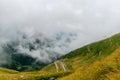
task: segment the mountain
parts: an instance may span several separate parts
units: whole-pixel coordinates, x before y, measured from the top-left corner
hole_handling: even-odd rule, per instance
[[[0,45],[0,49],[1,49],[1,45],[2,47],[2,51],[0,51],[0,54],[3,56],[0,56],[0,66],[3,67],[13,69],[19,71],[25,71],[38,70],[42,68],[48,64],[54,61],[59,58],[59,57],[63,55],[63,54],[66,50],[66,49],[73,39],[75,35],[71,33],[65,33],[59,32],[61,33],[57,33],[48,37],[49,36],[45,36],[47,35],[42,33],[37,33],[32,36],[29,36],[24,34],[20,34],[17,39],[14,39],[10,40],[4,44]],[[66,48],[65,49],[65,50],[62,49]]]
[[[8,59],[9,59],[8,63],[2,64],[0,66],[6,68],[13,69],[19,71],[25,71],[36,70],[40,69],[47,64],[44,63],[39,61],[36,61],[36,58],[32,57],[29,55],[22,53],[20,53],[18,52],[16,47],[18,46],[19,42],[10,42],[8,43],[7,44],[3,46],[4,54],[6,54]],[[27,48],[30,49],[32,48]]]
[[[0,79],[11,80],[15,79],[20,80],[69,80],[67,79],[72,80],[119,80],[120,78],[120,33],[104,40],[100,41],[90,44],[78,49],[71,52],[59,58],[59,59],[52,63],[45,66],[40,70],[28,72],[18,72],[11,70],[9,71],[13,71],[13,73],[5,73],[4,74],[0,76]],[[2,77],[7,75],[6,74],[9,76],[7,77]],[[4,72],[4,68],[3,70],[2,74]],[[2,70],[1,68],[0,72]]]
[[[64,62],[66,69],[66,71],[71,71],[73,72],[73,76],[71,73],[71,76],[64,79],[65,78],[59,79],[62,80],[68,80],[66,79],[75,80],[80,80],[75,78],[70,78],[72,77],[76,75],[77,75],[77,77],[81,75],[77,73],[81,72],[82,75],[82,71],[86,72],[85,74],[84,72],[84,78],[86,74],[87,76],[87,70],[88,70],[88,74],[94,74],[91,72],[89,72],[89,70],[96,72],[97,72],[97,69],[102,68],[102,64],[103,66],[103,73],[104,77],[107,73],[105,75],[104,70],[104,66],[110,65],[106,63],[108,62],[112,64],[115,64],[114,63],[114,62],[117,64],[115,65],[116,66],[112,65],[113,68],[114,66],[116,70],[118,70],[119,73],[120,71],[120,69],[118,69],[116,68],[120,66],[120,63],[116,63],[117,62],[115,61],[112,60],[117,59],[118,59],[118,62],[120,62],[119,55],[120,47],[119,49],[120,43],[120,33],[118,34],[117,34],[111,37],[104,40],[100,41],[90,44],[78,49],[71,52],[66,55],[63,56],[55,62],[51,64],[50,64],[42,69],[42,71],[48,71],[52,72],[52,71],[56,72],[57,71],[55,65],[55,63],[58,63],[58,67],[59,67],[58,71],[64,71],[64,69],[62,69],[60,65],[62,65],[61,62]],[[113,71],[112,70],[111,67],[105,67],[107,68],[105,71],[105,73],[107,69],[108,70],[108,73]],[[97,73],[99,74],[97,75],[102,75],[102,70],[101,73]],[[88,80],[87,78],[85,79],[80,79],[83,80]],[[109,62],[107,58],[107,57],[109,58],[110,56]],[[95,80],[97,79],[89,79],[91,80]],[[96,78],[101,77],[99,76]],[[118,49],[117,50],[117,51],[114,50]],[[115,55],[116,57],[116,58],[114,57]],[[109,68],[111,69],[110,71]],[[100,64],[100,68],[99,66]],[[95,70],[94,68],[95,66]],[[92,77],[94,78],[94,76]],[[111,58],[112,57],[114,58]]]

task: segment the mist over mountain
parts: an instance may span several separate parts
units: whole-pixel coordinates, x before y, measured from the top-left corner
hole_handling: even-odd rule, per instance
[[[70,46],[72,43],[72,41],[76,40],[77,34],[71,33],[67,33],[61,32],[57,34],[51,34],[51,35],[43,33],[37,33],[31,36],[29,36],[26,34],[19,34],[19,37],[12,40],[10,40],[0,46],[1,48],[1,52],[2,50],[1,54],[2,56],[0,58],[0,62],[1,60],[0,64],[1,66],[11,68],[19,70],[16,68],[19,66],[24,66],[37,65],[41,66],[42,65],[47,64],[53,61],[54,61],[63,55],[69,52],[70,50],[69,51],[70,47],[72,50],[72,46]]]
[[[2,46],[4,52],[7,52],[5,51],[15,54],[23,54],[28,55],[34,58],[36,58],[36,60],[43,62],[50,62],[56,59],[62,55],[68,52],[69,51],[68,48],[71,48],[69,46],[74,39],[75,41],[76,36],[77,36],[76,34],[72,34],[72,33],[67,34],[60,32],[62,33],[54,34],[56,35],[52,35],[48,37],[47,37],[43,34],[42,33],[34,35],[30,37],[29,37],[25,35],[20,35],[22,36],[18,38],[20,39],[12,40],[8,42]],[[9,49],[13,51],[11,52],[5,48],[9,48],[7,49],[11,48]]]

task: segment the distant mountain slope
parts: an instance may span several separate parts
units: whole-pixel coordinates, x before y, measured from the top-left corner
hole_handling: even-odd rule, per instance
[[[118,34],[117,34],[111,37],[104,40],[93,43],[83,47],[71,52],[68,54],[62,57],[61,59],[65,58],[69,58],[67,59],[72,58],[82,55],[80,56],[84,56],[88,55],[88,53],[92,55],[97,55],[101,54],[106,55],[112,52],[117,48],[120,46],[120,33]]]
[[[90,44],[78,49],[73,51],[66,55],[60,58],[58,61],[61,61],[65,63],[66,65],[67,70],[73,70],[80,67],[81,66],[90,64],[97,60],[98,60],[105,57],[109,55],[120,46],[120,33],[118,34],[117,34],[111,37],[104,40],[100,41]],[[55,64],[51,64],[49,65],[44,68],[43,69],[43,70],[52,71],[56,71],[55,66]]]

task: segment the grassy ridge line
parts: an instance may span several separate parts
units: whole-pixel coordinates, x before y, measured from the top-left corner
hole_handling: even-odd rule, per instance
[[[67,54],[59,59],[69,58],[68,59],[74,58],[78,56],[86,56],[88,52],[89,53],[92,55],[100,54],[99,53],[101,50],[101,54],[105,54],[103,55],[108,54],[112,52],[120,46],[120,33],[118,34],[117,34],[109,38],[96,42],[90,44],[78,49],[73,51],[68,54]]]
[[[80,67],[81,66],[87,65],[90,64],[95,61],[101,58],[103,58],[109,55],[110,54],[120,46],[120,33],[118,34],[117,34],[111,37],[104,40],[100,41],[90,44],[78,49],[73,51],[66,55],[60,58],[58,61],[62,61],[65,62],[68,70],[75,70],[75,69]],[[53,72],[54,71],[55,73],[56,69],[55,71],[55,66],[52,62],[52,64],[50,64],[41,70],[44,71],[49,71]],[[62,71],[62,69],[59,70]]]

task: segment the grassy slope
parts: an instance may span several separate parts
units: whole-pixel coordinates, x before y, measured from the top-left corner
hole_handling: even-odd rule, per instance
[[[120,48],[117,49],[117,50],[110,55],[106,57],[96,61],[91,64],[86,66],[82,66],[75,70],[75,72],[68,76],[58,79],[59,80],[119,80],[120,78]]]
[[[111,53],[117,49],[120,45],[120,34],[116,34],[118,35],[115,35],[110,38],[94,43],[91,44],[83,47],[71,52],[68,54],[60,58],[58,61],[62,61],[65,62],[67,70],[65,73],[62,68],[60,68],[58,73],[57,71],[56,73],[55,66],[53,63],[47,66],[43,69],[41,71],[27,72],[19,72],[19,73],[15,71],[16,72],[11,73],[9,73],[13,71],[9,70],[7,72],[3,70],[4,71],[0,70],[0,80],[49,80],[51,78],[59,78],[59,80],[68,80],[66,79],[75,80],[96,80],[96,78],[101,78],[99,79],[105,78],[103,79],[110,80],[107,78],[120,78],[120,72],[118,68],[120,65],[116,65],[118,64],[116,58],[118,59],[118,62],[120,62],[119,58],[119,50],[120,48],[115,52],[112,54]],[[113,79],[116,80],[118,79]],[[115,56],[117,57],[114,57]],[[66,76],[67,75],[69,76]],[[80,76],[81,75],[83,76]]]
[[[58,61],[62,61],[65,62],[67,70],[73,72],[73,73],[77,70],[82,67],[86,67],[92,64],[97,61],[101,60],[108,56],[120,46],[120,33],[118,34],[117,34],[111,37],[104,40],[93,43],[85,46],[74,51],[73,51],[66,55],[60,58]],[[55,66],[53,63],[49,65],[42,69],[42,71],[47,71],[54,72],[56,71]],[[64,70],[60,68],[59,71],[63,71]],[[105,64],[108,62],[103,63]]]
[[[75,69],[81,67],[79,66],[84,66],[92,63],[97,60],[98,60],[107,56],[115,50],[120,46],[120,33],[118,34],[117,34],[111,37],[104,40],[93,43],[85,46],[74,51],[73,51],[66,55],[60,58],[58,61],[62,61],[65,62],[68,70],[72,70],[74,71]],[[56,71],[55,68],[54,64],[51,64],[47,66],[42,70],[45,71]]]

